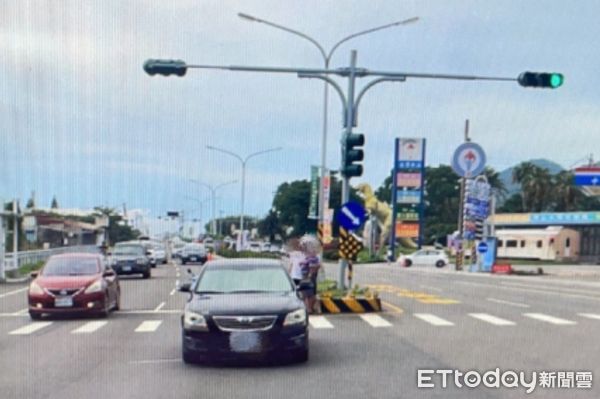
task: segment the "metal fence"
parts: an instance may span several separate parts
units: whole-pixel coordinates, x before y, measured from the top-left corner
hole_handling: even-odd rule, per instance
[[[12,253],[5,253],[5,270],[7,271],[17,269],[17,268],[26,264],[35,263],[40,261],[44,261],[52,255],[77,252],[95,253],[99,253],[99,248],[95,245],[86,245],[82,246],[73,246],[61,247],[44,250],[24,251],[18,252],[17,257],[17,263],[14,262]]]

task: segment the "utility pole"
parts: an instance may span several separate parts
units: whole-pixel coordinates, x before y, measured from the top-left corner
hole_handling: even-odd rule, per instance
[[[456,256],[455,270],[463,270],[463,266],[464,252],[465,252],[463,236],[464,232],[464,208],[465,194],[466,178],[462,177],[460,180],[460,192],[459,205],[458,228],[459,234],[458,239],[460,240],[461,244],[457,251]],[[464,142],[470,142],[469,131],[469,119],[466,119],[465,123],[464,138]]]
[[[18,213],[18,200],[14,199],[13,202],[13,260],[13,268],[17,270],[19,266],[18,259],[19,230]]]

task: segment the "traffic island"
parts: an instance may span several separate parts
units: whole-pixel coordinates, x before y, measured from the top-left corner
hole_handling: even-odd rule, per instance
[[[342,290],[337,288],[337,282],[330,280],[325,280],[317,285],[318,300],[322,314],[357,313],[382,312],[381,301],[377,292],[367,287],[363,288],[356,286],[351,290]]]

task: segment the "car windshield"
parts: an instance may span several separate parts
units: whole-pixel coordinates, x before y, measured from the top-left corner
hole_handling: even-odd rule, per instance
[[[42,275],[47,276],[63,276],[86,275],[92,275],[99,272],[99,265],[97,259],[93,258],[69,257],[65,257],[63,258],[50,258],[43,269]]]
[[[269,292],[288,292],[293,289],[284,269],[277,266],[249,265],[241,266],[221,266],[209,268],[203,273],[195,289],[195,293],[246,293]]]
[[[139,256],[144,255],[144,250],[142,246],[136,245],[122,245],[120,246],[116,246],[114,250],[114,254],[116,255],[135,256]]]

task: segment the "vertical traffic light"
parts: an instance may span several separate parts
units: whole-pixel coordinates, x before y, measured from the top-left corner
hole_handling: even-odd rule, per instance
[[[342,140],[342,166],[341,171],[343,176],[347,178],[356,177],[360,177],[363,172],[363,168],[361,164],[357,163],[364,159],[364,152],[362,148],[365,142],[364,135],[357,133],[349,133],[344,136]]]
[[[526,72],[522,72],[518,78],[518,82],[521,86],[526,87],[549,88],[555,89],[559,87],[563,84],[564,80],[564,76],[559,73],[548,73]]]

